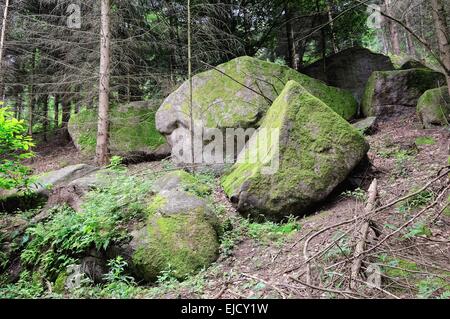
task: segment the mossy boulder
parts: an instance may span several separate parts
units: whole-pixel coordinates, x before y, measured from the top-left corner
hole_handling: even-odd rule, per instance
[[[156,180],[152,187],[152,192],[158,193],[162,191],[168,191],[173,190],[184,191],[198,195],[202,196],[212,194],[212,188],[198,180],[196,177],[183,170],[178,170],[166,174],[160,178]]]
[[[217,221],[204,200],[191,194],[175,190],[168,190],[157,194],[152,200],[148,208],[148,218],[144,227],[132,233],[133,239],[130,244],[131,250],[131,265],[137,277],[150,282],[155,280],[164,271],[170,270],[176,278],[182,280],[214,262],[218,255],[219,245],[217,231]]]
[[[65,183],[67,183],[96,171],[98,169],[88,164],[77,164],[62,168],[58,170],[48,172],[35,177],[35,182],[26,193],[18,190],[13,190],[1,193],[0,194],[0,211],[9,212],[20,210],[25,210],[35,208],[47,200],[51,192],[55,187]]]
[[[429,90],[424,93],[420,98],[417,105],[417,113],[422,123],[424,128],[431,128],[435,126],[449,125],[450,119],[450,98],[447,86],[443,87]]]
[[[411,60],[407,60],[405,63],[404,62],[400,68],[402,70],[412,69],[421,68],[428,68],[425,64],[419,61],[413,59],[409,59]]]
[[[351,93],[337,88],[328,86],[323,82],[304,75],[288,67],[246,56],[237,58],[208,71],[193,76],[193,118],[197,121],[202,121],[203,126],[210,128],[257,128],[266,112],[289,80],[294,80],[301,84],[307,91],[329,105],[331,109],[344,118],[349,119],[355,115],[357,110],[357,104]],[[157,129],[168,138],[169,144],[175,144],[175,133],[190,126],[189,93],[189,85],[186,81],[162,103],[156,115],[156,121]]]
[[[155,108],[147,105],[146,103],[139,104],[135,103],[114,107],[110,111],[110,128],[109,132],[110,136],[110,151],[112,155],[118,155],[126,158],[135,156],[141,154],[151,157],[153,154],[158,153],[158,149],[164,145],[165,141],[164,137],[156,130],[155,123]],[[77,149],[89,156],[94,156],[96,147],[97,123],[98,114],[96,110],[92,109],[83,109],[77,114],[72,114],[68,127],[69,133]]]
[[[316,62],[302,69],[301,72],[314,78],[319,79],[330,85],[352,92],[357,101],[360,102],[368,79],[374,71],[385,71],[394,70],[394,67],[389,57],[384,55],[372,52],[366,48],[358,47],[353,47],[327,57]]]
[[[416,107],[418,101],[421,95],[427,90],[439,87],[445,82],[445,76],[441,73],[433,71],[429,69],[420,68],[414,69],[390,71],[377,71],[372,74],[367,83],[362,101],[362,111],[365,116],[388,116],[401,114],[405,107]]]
[[[241,214],[257,216],[263,215],[267,219],[279,220],[291,215],[302,215],[312,205],[325,199],[335,188],[365,156],[368,150],[368,145],[362,135],[346,121],[334,112],[322,101],[311,94],[301,85],[294,81],[290,81],[268,111],[258,132],[253,135],[248,147],[242,151],[230,174],[222,177],[222,185],[226,193],[236,205]],[[260,143],[253,142],[266,133],[263,129],[279,129],[279,139],[269,138],[268,149],[258,150]],[[277,158],[276,143],[279,143],[279,167],[272,172],[264,171]],[[248,154],[256,154],[261,151],[258,161],[251,160]]]

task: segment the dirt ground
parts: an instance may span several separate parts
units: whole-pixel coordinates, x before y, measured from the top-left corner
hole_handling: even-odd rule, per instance
[[[312,291],[305,283],[305,261],[303,249],[307,238],[315,232],[326,227],[359,216],[364,210],[364,201],[354,197],[335,194],[330,200],[309,216],[298,219],[301,229],[275,241],[266,241],[243,234],[234,246],[231,253],[221,255],[215,264],[185,284],[173,286],[167,289],[153,289],[153,294],[142,297],[178,298],[304,298],[377,296],[382,298],[409,297],[416,297],[417,292],[412,285],[404,285],[400,288],[384,281],[383,290],[389,290],[392,294],[362,287],[359,295],[333,293],[333,285],[328,286],[313,278],[313,285],[319,288]],[[377,130],[367,138],[371,147],[368,157],[371,164],[352,173],[351,179],[366,191],[373,178],[378,179],[378,207],[382,206],[423,186],[438,175],[449,163],[450,130],[443,128],[423,130],[415,114],[411,112],[402,116],[379,121]],[[432,272],[436,270],[450,271],[450,217],[437,210],[448,197],[448,191],[439,203],[425,212],[434,219],[429,225],[430,234],[426,236],[418,236],[405,240],[390,240],[388,250],[385,245],[376,251],[377,256],[383,254],[383,248],[389,256],[413,261],[421,266],[417,272]],[[65,147],[57,147],[56,143],[36,150],[37,158],[30,164],[37,173],[72,164],[86,161],[69,142]],[[396,205],[380,212],[372,218],[382,234],[389,233],[392,227],[401,225],[418,210],[405,214],[400,214]],[[337,228],[316,237],[309,243],[308,250],[309,257],[320,251],[335,240]],[[238,215],[222,191],[218,188],[214,195],[216,201],[226,207],[226,214],[230,217]],[[448,178],[443,178],[430,187],[434,194],[438,194],[448,183]],[[148,166],[154,170],[160,167],[159,163],[153,163]],[[313,275],[316,261],[311,261]],[[425,138],[426,143],[420,143]]]

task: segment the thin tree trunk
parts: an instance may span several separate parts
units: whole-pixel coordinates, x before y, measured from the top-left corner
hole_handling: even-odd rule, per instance
[[[291,21],[292,18],[290,9],[289,4],[286,4],[285,8],[286,28],[286,34],[288,50],[287,49],[288,56],[289,66],[294,69],[297,69],[298,65],[297,60],[297,56],[295,42],[294,32],[293,27]]]
[[[43,127],[43,138],[46,143],[47,141],[47,137],[49,125],[48,110],[49,96],[45,95],[41,100],[42,100],[43,106],[43,123],[42,121]]]
[[[407,32],[406,32],[408,47],[408,52],[411,56],[416,57],[418,57],[418,54],[415,46],[414,39],[414,38],[411,33]],[[405,20],[405,24],[409,27],[411,27],[410,19],[409,15],[406,15]]]
[[[194,125],[193,102],[193,93],[192,70],[192,61],[191,28],[191,1],[189,0],[187,2],[187,23],[188,35],[187,33],[188,39],[188,67],[189,89],[189,104],[190,126],[191,148],[191,157],[193,170],[195,171],[194,162],[195,164],[195,148]]]
[[[59,95],[55,95],[54,100],[54,128],[56,131],[59,127],[59,109],[60,97]]]
[[[63,136],[68,140],[70,139],[68,132],[68,124],[70,119],[71,113],[71,105],[69,99],[69,93],[64,93],[64,94],[62,98],[62,120],[61,127]]]
[[[326,3],[328,13],[328,17],[330,25],[331,37],[334,54],[339,52],[339,50],[337,46],[337,40],[336,35],[334,30],[334,26],[333,19],[332,10],[333,0],[328,0]]]
[[[6,0],[3,12],[2,26],[0,38],[0,90],[0,98],[3,99],[4,86],[3,81],[3,74],[2,67],[3,63],[4,47],[5,41],[6,29],[8,14],[9,4],[9,0]]]
[[[442,61],[445,68],[448,90],[450,95],[450,34],[449,27],[447,23],[447,17],[444,6],[442,0],[431,0],[433,15],[434,20],[435,24],[436,33],[439,45],[440,56]]]
[[[96,157],[96,161],[98,165],[103,166],[107,165],[109,161],[109,149],[108,145],[109,141],[109,120],[108,116],[109,110],[110,73],[110,0],[101,0],[101,37],[100,60],[100,70],[99,99],[98,122],[97,138]]]
[[[32,136],[33,134],[33,127],[34,121],[33,117],[34,109],[34,100],[33,89],[33,85],[32,83],[29,87],[28,98],[28,104],[29,109],[28,120],[29,129],[28,127],[28,135]]]
[[[393,53],[399,55],[401,52],[399,38],[398,30],[396,24],[389,20],[388,24],[389,26],[390,36],[392,47]],[[393,13],[391,9],[391,0],[385,0],[386,7],[386,11],[388,15],[393,16]]]

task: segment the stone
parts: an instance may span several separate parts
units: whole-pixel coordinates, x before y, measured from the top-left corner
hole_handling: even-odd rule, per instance
[[[420,98],[417,105],[417,113],[423,125],[423,127],[427,129],[439,126],[449,125],[450,119],[450,98],[447,86],[443,87],[429,90],[424,93]]]
[[[377,121],[377,117],[369,117],[359,120],[352,124],[352,126],[362,133],[365,134],[371,134],[376,128]]]
[[[126,159],[130,157],[147,157],[151,159],[155,156],[155,160],[161,159],[161,154],[158,158],[154,155],[159,151],[158,148],[165,143],[164,137],[156,130],[155,123],[155,107],[150,105],[145,101],[140,103],[136,102],[119,106],[110,110],[110,137],[109,144],[111,155],[123,156]],[[77,114],[72,115],[68,125],[69,133],[75,145],[79,151],[88,156],[94,156],[96,147],[97,119],[98,115],[96,110],[92,109],[83,109]]]
[[[394,66],[389,57],[381,54],[374,53],[365,48],[357,47],[353,47],[342,51],[336,54],[331,55],[324,60],[320,60],[302,69],[301,72],[312,77],[323,81],[332,86],[347,90],[351,92],[359,103],[361,101],[367,81],[374,71],[387,71],[394,70]]]
[[[258,128],[262,119],[270,106],[289,80],[295,80],[301,84],[313,95],[325,102],[338,114],[347,120],[352,118],[357,112],[357,104],[350,92],[328,86],[321,81],[311,78],[285,66],[263,61],[255,58],[245,56],[237,58],[208,71],[195,75],[192,80],[193,84],[193,118],[196,123],[201,122],[201,127],[225,129],[230,128]],[[190,116],[188,92],[188,82],[185,82],[174,92],[167,97],[156,113],[156,125],[158,130],[166,136],[170,146],[180,141],[176,138],[190,127]],[[181,142],[191,144],[187,134],[181,137]],[[173,160],[180,160],[179,155],[172,152]]]
[[[362,102],[362,109],[364,116],[379,116],[384,117],[403,114],[405,107],[416,107],[418,101],[421,95],[427,90],[439,87],[445,82],[445,76],[441,73],[426,69],[416,69],[389,71],[377,71],[372,74],[367,83]]]
[[[226,194],[236,206],[238,211],[245,216],[250,215],[256,218],[275,220],[281,220],[291,215],[304,215],[311,206],[324,200],[348,175],[365,156],[369,147],[362,134],[334,112],[322,101],[312,95],[298,83],[290,81],[268,111],[258,132],[253,135],[248,148],[242,151],[230,173],[222,178],[221,183]],[[262,129],[279,129],[279,139],[271,138],[267,150],[258,150],[258,145],[255,140],[265,134]],[[272,171],[267,171],[268,163],[276,163],[277,148],[275,143],[279,143],[279,166]],[[248,155],[263,152],[256,163],[250,161]]]

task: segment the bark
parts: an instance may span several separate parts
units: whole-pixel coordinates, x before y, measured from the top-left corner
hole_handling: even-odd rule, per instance
[[[110,0],[101,0],[101,37],[100,60],[100,68],[99,99],[98,122],[97,138],[96,157],[96,161],[98,165],[103,166],[107,165],[109,161],[109,102],[110,80],[110,42],[111,38],[110,29]]]
[[[288,50],[287,49],[289,66],[294,69],[298,69],[297,56],[295,43],[294,30],[291,21],[292,17],[291,12],[289,5],[290,4],[286,4],[285,9],[286,15],[285,13],[286,22],[285,27],[286,25],[286,34]]]
[[[400,46],[398,30],[396,24],[391,21],[388,22],[389,29],[392,48],[393,53],[398,55],[401,53]],[[386,10],[387,14],[391,16],[393,16],[393,14],[391,4],[391,0],[385,0]]]
[[[339,51],[337,44],[337,40],[336,35],[334,30],[334,26],[333,19],[332,10],[333,0],[328,0],[326,3],[327,7],[329,23],[330,23],[330,26],[332,45],[334,53],[338,53]]]
[[[3,73],[2,69],[4,49],[6,31],[7,19],[8,18],[9,0],[6,0],[4,7],[3,13],[2,26],[0,38],[0,75],[1,79],[0,94],[0,98],[3,99],[4,86],[3,83]]]
[[[446,70],[445,69],[448,90],[450,95],[450,32],[449,27],[447,23],[447,17],[444,6],[442,0],[431,0],[432,9],[433,13],[433,17],[435,24],[436,33],[438,41],[440,54],[441,59]]]
[[[42,101],[43,113],[43,123],[42,121],[43,127],[43,138],[46,143],[47,141],[47,137],[49,125],[48,110],[49,96],[45,96],[40,100]]]
[[[54,102],[54,127],[55,129],[59,128],[59,109],[60,97],[59,95],[55,95]]]

